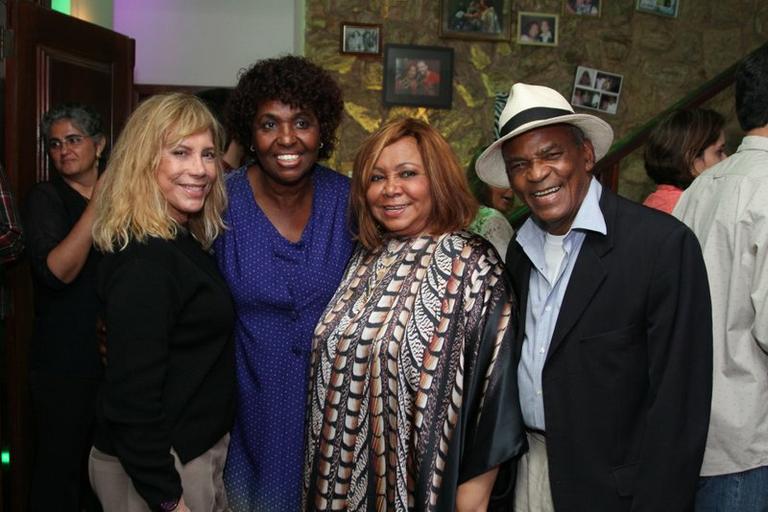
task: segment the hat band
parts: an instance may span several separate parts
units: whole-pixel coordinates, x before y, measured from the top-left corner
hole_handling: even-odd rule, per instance
[[[536,107],[524,110],[515,115],[504,124],[500,131],[499,138],[503,137],[515,130],[519,127],[530,122],[553,118],[565,115],[573,115],[574,112],[563,109],[544,107]]]

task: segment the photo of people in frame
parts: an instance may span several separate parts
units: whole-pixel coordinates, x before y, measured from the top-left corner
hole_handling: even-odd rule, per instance
[[[565,13],[583,16],[589,16],[596,17],[600,16],[600,0],[565,0]]]
[[[557,41],[558,15],[553,14],[526,12],[518,12],[517,42],[520,44],[550,46],[557,46]]]
[[[671,17],[677,17],[679,8],[679,0],[637,0],[636,9],[637,11]]]
[[[377,55],[381,53],[380,44],[380,37],[381,25],[352,24],[342,23],[342,53],[346,53],[370,55]]]
[[[620,75],[582,66],[578,66],[574,78],[574,86],[571,103],[575,107],[593,110],[614,115],[617,111],[623,77]]]
[[[595,71],[591,69],[585,68],[579,68],[582,69],[577,79],[577,85],[585,87],[594,88],[595,86]]]
[[[453,88],[453,65],[454,49],[449,47],[392,44],[385,44],[384,49],[384,73],[382,85],[383,101],[386,106],[401,105],[438,108],[451,108]]]
[[[395,63],[396,71],[395,94],[401,94],[435,96],[439,94],[440,86],[440,61],[432,59],[420,59],[396,58]]]
[[[441,36],[446,37],[497,40],[509,39],[509,22],[510,0],[441,0]]]
[[[595,88],[599,90],[614,93],[618,93],[620,86],[620,80],[614,75],[601,72],[597,72],[595,84]]]

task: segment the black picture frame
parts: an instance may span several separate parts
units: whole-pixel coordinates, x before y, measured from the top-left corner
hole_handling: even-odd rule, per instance
[[[383,103],[389,106],[400,105],[418,107],[443,108],[451,108],[453,87],[453,68],[454,52],[452,48],[445,47],[387,44],[384,49]]]

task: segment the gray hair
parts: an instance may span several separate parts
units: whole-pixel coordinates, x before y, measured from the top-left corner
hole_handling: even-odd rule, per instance
[[[101,116],[91,107],[87,105],[75,103],[65,103],[52,108],[44,114],[40,126],[43,139],[47,143],[52,125],[59,120],[68,120],[79,130],[85,135],[89,137],[103,137],[104,135]]]

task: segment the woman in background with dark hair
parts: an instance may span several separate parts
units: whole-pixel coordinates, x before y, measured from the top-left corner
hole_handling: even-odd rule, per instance
[[[515,232],[506,216],[510,213],[513,206],[515,197],[511,188],[498,188],[489,186],[478,177],[475,168],[475,163],[479,152],[470,163],[466,173],[470,189],[480,204],[477,214],[467,229],[471,232],[476,233],[491,242],[498,252],[502,260],[505,260],[508,245]]]
[[[723,116],[713,110],[705,109],[677,110],[658,124],[651,133],[647,142],[644,155],[646,173],[657,185],[657,189],[644,200],[644,205],[669,213],[673,210],[680,196],[696,177],[709,167],[725,159],[727,155],[725,151],[724,120]]]
[[[237,316],[235,335],[238,395],[236,416],[224,478],[230,505],[234,511],[291,511],[299,509],[304,442],[304,425],[311,338],[317,320],[339,284],[353,247],[347,216],[349,179],[317,163],[331,154],[343,108],[341,90],[326,71],[303,58],[291,56],[259,61],[242,74],[228,104],[228,123],[236,140],[241,143],[253,163],[231,172],[226,183],[230,204],[224,219],[228,228],[214,245],[220,269],[231,287]]]
[[[219,87],[199,91],[194,95],[202,100],[217,120],[222,126],[226,126],[224,115],[226,104],[231,94],[232,90],[228,88]],[[229,130],[225,130],[225,137],[221,162],[223,169],[225,173],[240,167],[243,163],[245,153],[244,148],[230,135]]]
[[[79,512],[90,489],[85,478],[85,465],[92,438],[97,392],[102,369],[96,348],[96,320],[99,304],[96,292],[96,277],[99,255],[92,247],[91,229],[94,219],[93,197],[99,176],[99,164],[106,145],[101,118],[91,107],[78,104],[66,104],[50,109],[40,122],[43,141],[55,171],[49,181],[35,185],[29,193],[23,218],[35,294],[35,314],[30,366],[30,385],[35,429],[36,451],[31,484],[30,511],[53,510]]]

